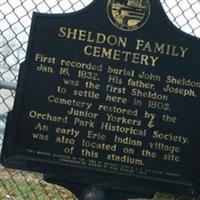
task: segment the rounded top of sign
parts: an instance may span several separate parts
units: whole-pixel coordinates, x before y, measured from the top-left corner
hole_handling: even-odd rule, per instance
[[[107,10],[108,16],[112,24],[119,29],[126,31],[134,31],[140,28],[146,23],[149,18],[150,14],[150,4],[149,0],[109,0],[108,3]]]

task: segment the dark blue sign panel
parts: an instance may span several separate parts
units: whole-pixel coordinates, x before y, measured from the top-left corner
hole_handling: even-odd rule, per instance
[[[33,18],[26,60],[21,70],[19,84],[14,109],[7,130],[2,159],[4,165],[54,174],[63,174],[59,177],[69,177],[71,173],[79,183],[87,178],[88,183],[101,182],[111,182],[110,187],[131,191],[136,183],[154,191],[160,191],[180,193],[192,195],[198,195],[199,177],[199,164],[200,122],[200,71],[199,60],[200,56],[199,41],[179,31],[169,22],[157,0],[100,0],[94,2],[87,8],[79,12],[71,14],[51,15],[34,13]]]

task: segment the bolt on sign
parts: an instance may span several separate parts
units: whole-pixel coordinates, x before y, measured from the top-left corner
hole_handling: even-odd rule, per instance
[[[13,111],[9,114],[3,147],[2,162],[4,166],[44,173],[64,183],[68,180],[72,180],[76,184],[86,184],[105,183],[111,191],[133,193],[148,191],[152,194],[157,191],[194,196],[199,196],[200,176],[199,170],[200,148],[200,55],[199,40],[183,33],[172,25],[166,16],[159,1],[155,0],[96,0],[86,8],[78,12],[70,14],[44,14],[34,13],[32,23],[26,58],[21,66],[16,97]]]

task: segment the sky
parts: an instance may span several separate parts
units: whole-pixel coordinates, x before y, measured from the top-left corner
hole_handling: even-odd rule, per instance
[[[46,12],[51,13],[63,13],[63,9],[66,12],[73,12],[83,8],[92,2],[94,0],[0,0],[0,29],[2,33],[3,31],[5,36],[9,31],[8,29],[12,28],[14,33],[19,34],[17,33],[21,31],[25,28],[26,32],[29,33],[29,28],[31,21],[32,12],[35,11],[46,13]],[[161,0],[162,3],[165,10],[171,12],[168,12],[168,16],[175,24],[177,26],[183,26],[182,30],[190,34],[193,30],[191,29],[197,28],[193,34],[200,38],[200,0]],[[174,17],[176,17],[175,22]],[[12,26],[9,25],[12,24]]]
[[[32,13],[34,11],[45,13],[64,13],[73,12],[81,9],[92,3],[93,0],[0,0],[0,50],[4,43],[2,42],[8,41],[8,46],[12,47],[12,51],[18,55],[11,55],[6,58],[8,63],[11,67],[16,65],[19,61],[23,60],[26,52],[27,44],[29,33],[31,21]],[[169,18],[177,27],[181,27],[181,30],[185,32],[196,36],[200,38],[200,0],[160,0]],[[0,56],[5,57],[4,52],[5,51],[1,51]],[[21,51],[15,51],[19,49]]]
[[[77,0],[0,0],[0,63],[2,58],[6,58],[6,61],[3,65],[7,68],[6,63],[13,68],[17,65],[17,69],[19,66],[19,59],[20,63],[24,58],[26,52],[27,44],[31,22],[31,19],[33,11],[45,13],[64,13],[73,12],[81,9],[85,7],[94,0],[81,0],[83,1]],[[1,50],[4,45],[5,41],[8,41],[7,45],[11,52],[12,50],[16,55],[7,56],[7,52]],[[2,74],[4,80],[7,78],[6,74]]]
[[[19,62],[21,62],[24,58],[26,51],[29,34],[30,27],[32,14],[33,11],[45,13],[64,13],[73,12],[82,9],[94,1],[92,0],[0,0],[0,60],[6,57],[6,61],[10,67],[19,67]],[[160,0],[169,18],[177,27],[181,27],[181,30],[185,32],[196,36],[200,38],[200,0]],[[15,53],[9,56],[5,55],[6,52],[1,50],[2,46],[4,45],[5,41],[8,41],[7,45],[12,48],[9,49]],[[2,75],[6,77],[6,74]],[[5,64],[3,64],[6,68]]]
[[[93,0],[0,0],[0,51],[1,49],[1,44],[7,40],[9,46],[12,46],[12,50],[16,52],[17,49],[21,48],[22,53],[18,53],[17,57],[22,60],[25,54],[29,33],[31,21],[32,13],[34,11],[45,13],[62,13],[73,12],[81,9],[92,3]],[[169,18],[177,27],[181,27],[181,30],[185,32],[196,36],[200,38],[200,0],[160,0]],[[12,61],[14,66],[15,64],[13,61],[16,60],[14,55],[12,59],[7,58],[8,62]],[[3,52],[1,57],[5,57],[4,52]],[[13,44],[15,46],[13,49]]]
[[[77,0],[28,0],[1,0],[0,3],[0,29],[1,31],[5,31],[6,29],[10,28],[10,24],[14,25],[12,27],[16,28],[17,26],[22,28],[21,26],[28,27],[30,26],[32,13],[34,11],[45,13],[47,12],[50,13],[54,13],[73,12],[79,10],[85,7],[93,1],[91,0],[81,0],[83,1]]]

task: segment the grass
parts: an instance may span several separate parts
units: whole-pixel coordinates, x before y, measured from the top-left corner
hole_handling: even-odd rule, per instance
[[[64,188],[49,184],[44,181],[43,181],[41,176],[37,174],[27,173],[19,171],[12,170],[8,170],[0,166],[0,200],[7,200],[6,196],[8,195],[16,199],[17,200],[66,200],[77,200],[77,199],[71,192]]]
[[[8,170],[0,166],[0,200],[7,200],[6,196],[9,195],[15,198],[15,200],[78,200],[71,192],[64,188],[49,184],[42,180],[42,178],[40,175],[12,170]],[[154,198],[151,200],[198,200],[196,199],[189,198],[183,197],[176,197],[172,195],[158,194],[156,194]],[[145,199],[140,199],[143,200]]]

